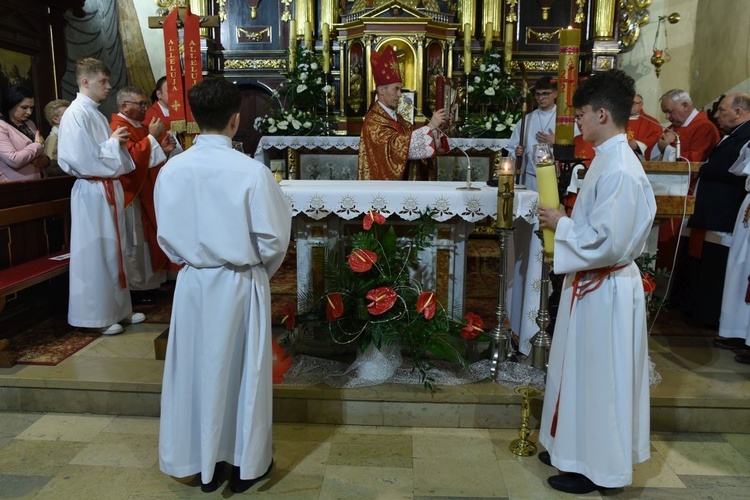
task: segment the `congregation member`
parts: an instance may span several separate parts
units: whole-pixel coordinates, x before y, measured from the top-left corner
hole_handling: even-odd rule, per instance
[[[167,162],[158,176],[154,195],[160,245],[175,264],[185,264],[177,276],[162,387],[159,459],[161,471],[180,478],[200,473],[201,489],[207,493],[218,489],[222,461],[232,465],[229,486],[234,493],[246,491],[272,469],[272,370],[270,278],[280,268],[290,240],[292,212],[288,201],[268,167],[231,148],[233,139],[240,125],[241,93],[235,85],[221,78],[208,78],[190,88],[187,98],[201,132],[190,149]]]
[[[445,135],[439,130],[447,116],[446,109],[437,110],[426,125],[415,129],[413,125],[403,118],[397,111],[402,92],[403,82],[399,69],[396,53],[391,45],[387,45],[381,53],[373,50],[371,56],[371,65],[376,87],[376,97],[365,116],[361,132],[358,159],[358,179],[363,180],[429,180],[434,176],[429,170],[410,163],[410,160],[421,160],[435,157],[438,152],[446,152],[450,149]]]
[[[548,482],[556,490],[583,495],[597,489],[623,487],[632,483],[633,466],[650,458],[649,429],[649,371],[647,358],[646,304],[640,271],[634,260],[641,255],[656,213],[654,193],[640,163],[628,144],[625,132],[635,91],[634,80],[618,69],[594,74],[580,84],[573,97],[577,120],[584,139],[594,143],[596,154],[585,177],[570,218],[558,208],[538,208],[540,226],[555,229],[553,271],[565,277],[550,353],[539,440],[548,451],[540,454],[540,460],[559,469],[563,473],[549,477]]]
[[[646,156],[652,161],[677,161],[677,138],[679,137],[680,158],[693,162],[705,161],[709,154],[720,139],[719,131],[709,118],[706,112],[695,109],[691,98],[688,93],[680,89],[674,89],[665,93],[660,99],[661,109],[670,124]]]
[[[729,248],[738,213],[745,197],[745,179],[729,171],[750,139],[750,95],[738,93],[728,95],[721,100],[715,114],[719,127],[728,131],[698,171],[694,210],[687,223],[690,232],[684,269],[684,287],[678,282],[679,289],[685,293],[681,300],[683,315],[690,323],[715,329],[719,328],[725,275],[727,268]],[[716,347],[729,348],[732,344],[718,337],[715,341]]]
[[[537,185],[535,168],[536,162],[534,156],[534,146],[538,144],[547,144],[551,146],[555,143],[556,109],[557,89],[550,77],[542,77],[537,81],[532,90],[537,103],[537,108],[526,115],[524,126],[524,138],[521,142],[521,124],[519,119],[505,148],[509,151],[514,151],[516,156],[523,157],[521,168],[520,182],[530,190],[537,191]]]
[[[57,156],[57,148],[59,128],[60,121],[64,112],[70,105],[69,101],[62,99],[58,99],[48,102],[44,109],[44,114],[47,121],[51,127],[51,132],[45,140],[45,152],[50,160],[50,164],[45,168],[45,177],[52,177],[66,175],[58,165]]]
[[[645,159],[645,153],[653,147],[662,135],[663,128],[658,120],[654,117],[643,112],[643,98],[640,94],[636,94],[632,106],[627,128],[628,144],[640,159]]]
[[[742,150],[739,158],[730,169],[730,173],[744,177],[746,194],[737,216],[732,234],[732,238],[728,255],[728,261],[733,264],[726,269],[718,337],[716,341],[735,350],[735,361],[745,364],[750,364],[750,145],[746,145]]]
[[[39,179],[43,176],[44,169],[49,165],[49,159],[44,151],[44,139],[32,120],[30,119],[34,111],[35,103],[34,94],[32,90],[22,85],[17,85],[9,88],[1,102],[2,119],[0,119],[0,182],[12,182]]]
[[[124,260],[125,227],[124,198],[120,177],[133,170],[133,163],[125,147],[129,134],[125,126],[112,131],[106,118],[98,108],[111,92],[110,71],[105,64],[95,58],[83,58],[76,63],[77,95],[63,115],[59,126],[58,161],[63,171],[77,178],[71,192],[71,217],[68,321],[72,326],[97,329],[107,335],[121,333],[124,329],[120,323],[139,323],[145,320],[143,313],[133,313]]]
[[[148,293],[159,288],[166,280],[167,257],[159,248],[156,238],[157,233],[155,213],[153,205],[153,189],[160,168],[176,147],[176,141],[171,134],[165,134],[165,124],[157,117],[151,119],[148,126],[142,125],[149,102],[147,95],[137,87],[130,86],[119,90],[117,94],[118,113],[112,115],[110,122],[111,129],[116,131],[118,127],[125,127],[130,135],[125,145],[133,161],[135,169],[121,178],[124,192],[125,222],[125,259],[129,287],[133,304],[147,304],[155,301]],[[161,142],[157,141],[157,137],[163,137]]]

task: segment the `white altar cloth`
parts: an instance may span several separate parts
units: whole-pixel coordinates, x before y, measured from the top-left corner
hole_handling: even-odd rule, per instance
[[[290,148],[295,149],[324,150],[328,151],[333,150],[357,152],[359,145],[360,136],[341,136],[334,135],[330,136],[262,136],[254,154],[255,159],[270,166],[267,150],[272,149],[281,149]],[[448,142],[452,149],[459,149],[464,152],[473,151],[499,151],[507,145],[509,139],[461,138],[450,137]]]
[[[495,219],[497,212],[497,188],[489,187],[484,183],[473,183],[479,189],[475,191],[455,189],[466,184],[460,182],[283,180],[280,185],[292,205],[297,243],[298,292],[308,291],[311,284],[312,250],[313,246],[331,246],[346,233],[342,222],[362,216],[371,209],[376,209],[386,217],[410,221],[418,219],[420,213],[429,207],[437,210],[433,219],[450,227],[453,232],[450,240],[436,238],[424,258],[433,260],[436,249],[449,248],[452,254],[450,267],[452,287],[448,297],[454,310],[463,311],[466,259],[466,241],[474,223],[489,217]],[[527,355],[530,349],[529,339],[539,330],[535,321],[539,303],[539,283],[541,275],[541,243],[533,232],[537,224],[536,213],[538,193],[518,188],[514,198],[515,230],[509,246],[507,304],[512,329],[519,334],[520,350]],[[435,276],[424,276],[425,286],[434,286]],[[313,228],[317,221],[326,222],[316,232]]]

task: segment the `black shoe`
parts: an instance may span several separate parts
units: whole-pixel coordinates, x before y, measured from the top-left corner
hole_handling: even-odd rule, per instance
[[[608,488],[602,488],[598,486],[585,476],[581,474],[577,473],[566,472],[559,475],[549,477],[547,481],[550,486],[557,490],[573,494],[586,494],[601,489],[603,490]]]
[[[716,337],[713,342],[716,347],[729,350],[740,349],[746,347],[746,340],[743,338],[732,338]]]
[[[240,474],[240,467],[233,466],[230,482],[230,490],[234,493],[242,493],[246,491],[256,483],[269,475],[274,463],[273,458],[266,472],[260,476],[254,479],[241,479]]]
[[[132,304],[137,305],[152,305],[156,302],[153,297],[149,292],[145,291],[131,291],[131,300]]]
[[[201,482],[201,491],[205,493],[209,493],[213,492],[217,490],[219,486],[219,474],[220,464],[217,463],[215,467],[212,479],[207,483]]]
[[[539,453],[538,457],[540,461],[544,464],[548,466],[552,466],[551,462],[551,458],[549,452],[545,451],[543,451]]]

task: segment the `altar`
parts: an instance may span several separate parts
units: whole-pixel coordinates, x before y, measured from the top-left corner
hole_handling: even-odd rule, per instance
[[[359,146],[359,136],[330,135],[332,136],[262,136],[253,157],[268,166],[275,172],[280,172],[282,178],[310,180],[353,180],[357,178],[357,154]],[[490,167],[493,163],[493,156],[501,154],[509,139],[479,138],[459,138],[449,137],[451,152],[437,157],[437,181],[454,181],[466,179],[466,164],[471,161],[472,171],[472,180],[485,182],[489,179]],[[282,159],[272,159],[274,151],[281,152]]]
[[[361,218],[372,209],[379,211],[387,220],[388,224],[407,225],[428,208],[432,209],[436,228],[431,245],[420,254],[420,280],[426,288],[434,290],[439,300],[450,314],[462,320],[464,313],[467,239],[475,223],[497,216],[497,188],[489,187],[484,183],[476,183],[477,190],[459,190],[466,182],[428,182],[283,180],[281,186],[293,209],[293,233],[297,243],[297,292],[323,291],[325,284],[320,263],[327,247],[343,251],[347,235],[361,230]],[[535,319],[539,304],[538,285],[541,274],[541,243],[534,233],[538,196],[537,192],[517,189],[514,200],[514,234],[509,248],[507,304],[512,328],[519,336],[520,351],[527,355],[530,348],[529,340],[538,330]]]

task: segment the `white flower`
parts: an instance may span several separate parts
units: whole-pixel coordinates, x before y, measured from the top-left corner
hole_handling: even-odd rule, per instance
[[[310,121],[306,121],[303,123],[303,127],[308,129],[312,127],[312,123]]]
[[[492,85],[495,86],[497,86],[499,84],[499,80],[496,78],[495,77],[492,81]]]
[[[316,80],[316,84],[321,84],[322,82],[322,78],[320,77],[319,76]]]
[[[286,121],[281,121],[277,123],[278,128],[282,130],[287,130],[288,126],[288,122]],[[274,126],[273,128],[275,128]]]
[[[303,84],[300,84],[296,87],[296,91],[299,95],[299,93],[303,93],[307,88],[307,85]]]
[[[274,126],[270,126],[268,130],[269,133],[273,133],[277,132],[278,129]]]
[[[296,119],[293,119],[292,121],[292,125],[295,130],[299,130],[302,125],[300,121]]]
[[[492,87],[485,89],[484,94],[490,96],[494,96],[495,94],[495,92],[494,88],[490,88]]]
[[[324,93],[326,93],[327,94],[331,92],[331,86],[329,85],[325,85],[323,88]]]
[[[467,92],[471,93],[472,92],[474,91],[474,87],[470,85],[468,85],[467,88]]]
[[[310,66],[312,70],[316,70],[318,67],[317,63],[313,62]]]
[[[490,131],[492,124],[491,120],[490,120],[485,123],[485,128]]]
[[[267,117],[268,122],[272,125],[275,124],[276,120],[272,117]]]
[[[479,71],[484,72],[486,71],[486,66],[485,64],[481,64],[479,68]]]
[[[299,76],[300,80],[303,81],[303,82],[307,80],[308,76],[308,74],[306,73],[301,73]]]
[[[495,131],[500,132],[506,129],[506,127],[504,124],[500,123],[495,127]]]
[[[511,116],[510,116],[505,120],[506,125],[514,125],[513,117]]]
[[[481,78],[479,76],[475,76],[474,78],[474,82],[477,83],[477,84],[481,82]]]

